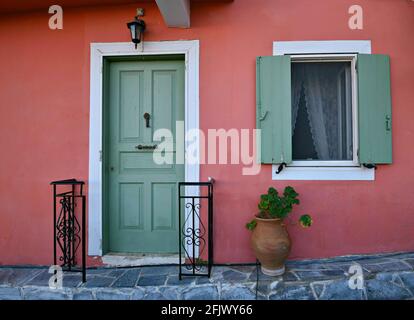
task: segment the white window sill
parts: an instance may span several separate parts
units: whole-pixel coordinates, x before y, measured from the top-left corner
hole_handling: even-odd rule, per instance
[[[286,167],[278,174],[276,174],[276,170],[278,169],[278,165],[272,165],[272,180],[346,180],[366,180],[371,181],[375,180],[375,170],[362,167]]]

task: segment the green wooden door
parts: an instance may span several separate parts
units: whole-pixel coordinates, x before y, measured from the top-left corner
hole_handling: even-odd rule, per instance
[[[162,128],[170,129],[174,136],[176,121],[184,121],[184,61],[124,61],[109,63],[109,89],[107,109],[107,148],[108,152],[106,169],[108,185],[106,199],[108,222],[108,251],[114,252],[161,253],[171,253],[178,252],[177,181],[184,181],[184,166],[173,164],[157,165],[153,160],[153,153],[158,151],[138,149],[137,145],[152,146],[158,144],[152,140],[155,130]],[[145,112],[150,115],[149,128],[144,117]]]

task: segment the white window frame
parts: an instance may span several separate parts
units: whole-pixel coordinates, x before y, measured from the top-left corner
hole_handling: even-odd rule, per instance
[[[311,61],[330,61],[337,59],[336,61],[351,61],[352,93],[353,131],[353,161],[294,161],[277,174],[278,165],[273,165],[272,172],[272,180],[375,180],[375,170],[366,168],[360,165],[357,158],[358,142],[357,93],[357,88],[355,66],[358,53],[371,54],[371,42],[363,40],[346,40],[344,41],[275,41],[273,44],[273,55],[291,55],[293,61],[300,61],[304,60]]]

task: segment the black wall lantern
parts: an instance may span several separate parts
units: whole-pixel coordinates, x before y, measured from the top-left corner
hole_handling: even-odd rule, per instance
[[[127,23],[127,25],[130,31],[131,35],[131,39],[132,41],[135,45],[135,49],[137,48],[137,44],[138,44],[142,41],[144,30],[145,32],[145,23],[143,20],[139,19],[139,16],[136,16],[134,21]]]

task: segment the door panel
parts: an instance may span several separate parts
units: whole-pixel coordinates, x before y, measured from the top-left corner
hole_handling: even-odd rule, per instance
[[[184,61],[124,61],[124,62],[109,62],[109,89],[107,108],[107,124],[108,130],[106,146],[108,154],[105,171],[108,183],[106,201],[108,207],[109,239],[109,251],[115,252],[160,253],[174,253],[178,251],[177,181],[184,181],[184,166],[173,164],[157,165],[153,160],[153,151],[136,149],[136,145],[153,145],[157,143],[152,140],[154,130],[162,128],[170,129],[175,136],[175,121],[184,120]],[[146,126],[145,113],[150,113],[149,127]]]
[[[175,121],[173,113],[173,108],[172,104],[174,99],[173,95],[174,95],[175,71],[154,71],[152,75],[153,83],[153,93],[154,99],[153,103],[154,125],[154,130],[165,128],[173,131]]]
[[[152,186],[152,191],[153,199],[152,197],[153,211],[152,230],[175,230],[176,220],[173,214],[167,215],[169,214],[165,214],[165,208],[172,208],[175,204],[175,199],[177,194],[176,189],[176,184],[172,183],[154,183]],[[171,214],[175,211],[171,210]]]
[[[152,153],[134,152],[121,152],[120,155],[120,172],[125,174],[130,173],[139,173],[144,171],[149,172],[149,169],[159,173],[160,171],[174,173],[176,169],[174,168],[173,164],[157,164],[153,161],[153,157]]]
[[[143,107],[142,104],[142,79],[143,73],[139,71],[119,71],[119,116],[120,142],[134,141],[138,140],[142,135],[142,129],[141,122],[130,115],[136,115],[141,113]]]
[[[142,203],[143,183],[119,183],[119,215],[120,219],[119,223],[120,229],[143,229],[143,216],[142,207],[138,204]]]

